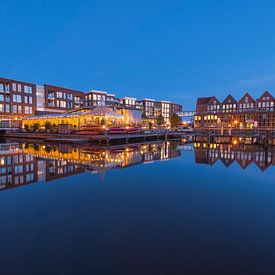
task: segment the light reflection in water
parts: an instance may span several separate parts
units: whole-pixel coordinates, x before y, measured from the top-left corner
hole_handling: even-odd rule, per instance
[[[159,160],[166,160],[172,158],[181,156],[183,151],[194,151],[195,163],[200,164],[214,165],[219,159],[224,165],[224,167],[230,167],[233,162],[237,162],[242,169],[246,169],[253,162],[263,171],[275,164],[275,148],[265,149],[250,145],[238,145],[195,143],[196,144],[181,145],[175,142],[155,142],[150,143],[127,145],[121,145],[110,147],[102,147],[90,145],[76,145],[60,144],[56,145],[36,144],[28,144],[10,143],[0,144],[0,186],[1,190],[42,181],[50,181],[89,171],[93,173],[98,173],[103,177],[108,170],[127,167],[138,164],[149,163]]]

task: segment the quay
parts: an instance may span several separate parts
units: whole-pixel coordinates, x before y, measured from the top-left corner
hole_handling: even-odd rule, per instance
[[[275,129],[222,129],[211,129],[195,129],[193,133],[193,137],[195,142],[202,142],[225,143],[235,143],[233,142],[249,144],[270,145],[275,145]]]
[[[41,142],[66,143],[70,143],[74,144],[81,143],[88,143],[104,145],[120,144],[124,144],[149,141],[164,140],[178,140],[186,142],[192,141],[197,142],[224,143],[228,143],[232,144],[236,143],[265,145],[275,146],[275,130],[258,130],[252,129],[248,130],[230,129],[221,131],[220,129],[202,130],[198,129],[190,130],[187,129],[182,131],[152,130],[139,133],[113,134],[69,134],[37,133],[23,132],[4,130],[0,130],[0,138]]]
[[[183,132],[177,132],[161,130],[155,131],[154,130],[146,132],[139,133],[119,134],[103,134],[99,135],[87,134],[57,134],[35,133],[18,132],[10,131],[5,131],[1,130],[0,133],[0,137],[10,139],[36,141],[50,142],[63,143],[83,143],[106,144],[106,145],[113,144],[123,144],[139,142],[159,140],[179,139],[188,138],[192,138],[193,133],[189,131]]]

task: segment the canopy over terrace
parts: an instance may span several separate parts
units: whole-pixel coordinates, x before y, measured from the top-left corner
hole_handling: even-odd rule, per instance
[[[72,125],[74,129],[80,129],[80,127],[84,125],[99,126],[105,126],[110,127],[118,125],[124,125],[124,116],[115,112],[111,108],[104,106],[98,107],[92,110],[78,110],[71,112],[60,114],[43,115],[27,117],[23,119],[23,125],[33,126],[36,122],[42,127],[44,127],[46,123],[50,123],[53,125],[68,124]]]

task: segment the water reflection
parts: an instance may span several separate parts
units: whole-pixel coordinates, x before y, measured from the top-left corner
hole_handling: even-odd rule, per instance
[[[174,142],[154,142],[145,144],[131,145],[123,145],[110,147],[80,146],[63,144],[55,145],[10,143],[0,144],[0,186],[1,190],[33,183],[37,183],[41,181],[51,181],[89,171],[93,173],[98,173],[103,177],[108,170],[116,168],[123,168],[142,163],[149,163],[158,160],[166,160],[172,158],[181,156],[182,151],[194,151],[195,163],[213,165],[219,160],[223,163],[225,167],[230,167],[233,162],[237,162],[242,169],[246,169],[251,163],[255,163],[262,171],[275,164],[275,153],[274,148],[265,149],[250,145],[234,145],[197,143],[193,144],[184,145]]]
[[[4,189],[42,181],[50,181],[89,171],[95,173],[99,173],[102,177],[109,169],[122,168],[142,163],[151,162],[157,160],[163,160],[175,157],[180,156],[181,152],[176,143],[166,143],[160,142],[158,143],[152,143],[124,146],[116,146],[109,148],[90,146],[77,146],[64,144],[56,145],[34,144],[29,144],[9,143],[0,145],[0,189]]]
[[[253,163],[257,165],[263,172],[269,167],[275,164],[275,152],[274,148],[264,148],[252,145],[247,145],[239,144],[241,145],[219,144],[194,143],[194,147],[195,155],[195,160],[197,164],[203,164],[214,165],[219,159],[223,163],[226,168],[232,165],[232,163],[237,162],[242,169],[246,169],[249,165]]]

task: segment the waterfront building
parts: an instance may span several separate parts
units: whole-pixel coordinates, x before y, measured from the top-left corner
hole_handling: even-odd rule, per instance
[[[86,92],[84,97],[85,99],[85,107],[89,107],[89,106],[93,107],[100,106],[107,106],[118,107],[120,104],[120,100],[117,98],[116,98],[114,94],[110,94],[104,91],[95,90],[91,90],[87,92]]]
[[[119,99],[113,94],[104,91],[96,90],[90,90],[86,92],[47,84],[41,85],[4,78],[0,78],[0,127],[19,127],[23,118],[27,116],[54,114],[61,114],[66,112],[84,107],[91,107],[91,108],[108,106],[114,110],[119,109],[121,114],[130,113],[136,120],[138,112],[133,115],[134,110],[142,111],[143,117],[155,124],[158,117],[162,116],[167,124],[170,118],[173,113],[179,113],[182,109],[182,105],[165,101],[158,101],[151,99],[138,100],[132,97],[126,97]]]
[[[132,97],[123,97],[125,98],[121,98],[120,101],[121,105],[129,108],[136,108],[137,104],[136,106],[137,99]],[[138,106],[140,106],[139,104]]]
[[[262,96],[255,100],[248,92],[238,101],[230,95],[221,103],[215,96],[202,98],[197,99],[196,111],[194,119],[194,127],[197,129],[219,129],[223,128],[244,129],[275,129],[275,120],[274,97],[268,92],[264,92]]]
[[[107,129],[113,127],[120,127],[141,125],[141,110],[132,110],[125,108],[119,108],[114,111],[111,107],[105,106],[99,106],[94,108],[89,107],[85,107],[79,108],[75,110],[66,112],[67,113],[55,114],[41,115],[26,117],[22,119],[23,127],[26,129],[36,128],[39,129],[44,130],[50,125],[56,127],[60,125],[64,125],[68,128],[67,131],[68,132],[83,130],[84,128],[89,129]]]
[[[18,81],[4,78],[0,78],[0,121],[4,120],[5,121],[11,121],[15,122],[20,120],[22,117],[26,116],[34,115],[36,111],[36,85],[28,82]],[[6,127],[12,125],[6,124]],[[18,124],[14,123],[15,124],[11,126],[15,126]]]
[[[167,125],[169,125],[169,121],[171,117],[174,113],[179,114],[182,110],[182,105],[170,102],[171,101],[157,101],[153,99],[149,99],[145,98],[146,99],[139,100],[137,101],[140,105],[143,112],[143,118],[148,120],[149,121],[154,124],[157,124],[157,121],[158,117],[163,117],[164,121]]]
[[[53,112],[62,113],[62,112],[77,108],[82,106],[83,100],[83,93],[80,91],[65,88],[51,85],[47,84],[44,85],[45,101],[45,112]]]

